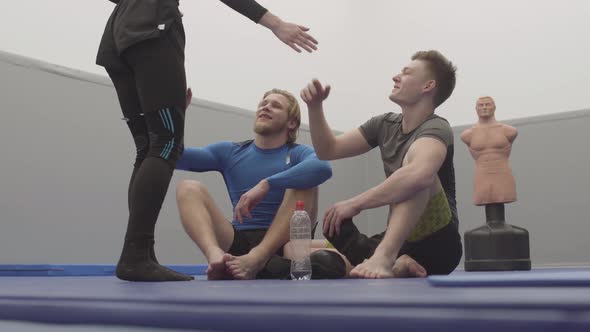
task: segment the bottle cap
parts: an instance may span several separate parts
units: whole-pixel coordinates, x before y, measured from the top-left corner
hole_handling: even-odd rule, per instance
[[[304,210],[304,201],[296,201],[296,210]]]

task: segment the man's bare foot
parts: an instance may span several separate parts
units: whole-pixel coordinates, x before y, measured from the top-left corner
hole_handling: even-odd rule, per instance
[[[209,254],[208,260],[209,264],[206,272],[208,280],[224,280],[233,279],[232,275],[226,268],[225,262],[223,259],[225,252],[219,248],[218,248]]]
[[[263,269],[266,261],[266,258],[258,257],[251,252],[247,254],[242,256],[234,256],[229,254],[225,254],[223,258],[225,265],[226,269],[230,272],[233,278],[243,280],[251,279],[255,279],[259,271]]]
[[[427,272],[421,265],[408,255],[403,255],[397,258],[393,266],[391,267],[388,258],[375,255],[356,266],[350,273],[350,276],[356,278],[402,278],[423,277],[427,277]]]
[[[393,264],[390,259],[384,256],[374,255],[362,263],[353,268],[350,273],[350,277],[355,278],[367,278],[371,279],[386,278],[394,278],[393,269]]]
[[[421,265],[408,255],[401,255],[396,261],[393,267],[392,271],[395,278],[402,278],[423,277],[427,277],[427,271]]]

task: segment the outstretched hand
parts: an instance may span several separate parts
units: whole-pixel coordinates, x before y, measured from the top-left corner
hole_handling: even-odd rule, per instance
[[[322,103],[329,95],[331,89],[330,85],[326,85],[324,88],[318,79],[314,79],[301,91],[300,95],[304,102],[310,106],[318,105]]]
[[[289,46],[294,50],[300,53],[302,48],[308,52],[313,52],[311,51],[317,50],[317,46],[318,42],[315,38],[308,34],[309,28],[299,25],[293,23],[283,22],[281,21],[276,27],[272,29],[273,32],[277,37],[281,41]]]

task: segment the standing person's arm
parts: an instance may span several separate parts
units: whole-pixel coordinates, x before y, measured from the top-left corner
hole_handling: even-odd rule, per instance
[[[283,21],[281,18],[273,14],[254,0],[220,0],[226,5],[258,24],[265,26],[275,34],[279,40],[286,44],[296,51],[301,52],[300,47],[309,52],[317,49],[317,40],[307,33],[310,28],[296,24]]]

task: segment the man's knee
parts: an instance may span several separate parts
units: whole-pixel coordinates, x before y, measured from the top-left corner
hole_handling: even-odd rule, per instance
[[[142,115],[137,114],[129,117],[124,117],[123,119],[127,124],[133,137],[134,142],[136,147],[136,159],[134,167],[139,167],[143,161],[146,157],[149,149],[149,138],[147,129],[145,121]]]
[[[179,204],[188,201],[200,200],[204,199],[209,196],[208,190],[206,188],[203,184],[197,181],[193,180],[183,180],[177,185],[176,192],[176,197]]]
[[[283,200],[283,204],[288,204],[289,207],[295,207],[295,201],[303,201],[305,205],[305,209],[308,213],[312,222],[312,223],[317,222],[317,211],[318,205],[319,191],[318,187],[307,189],[290,189],[286,190],[285,195]]]
[[[146,113],[145,117],[148,128],[149,140],[149,147],[148,156],[160,158],[165,160],[173,167],[183,151],[184,125],[184,115],[183,111],[173,108],[164,108],[154,112]]]

